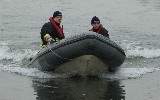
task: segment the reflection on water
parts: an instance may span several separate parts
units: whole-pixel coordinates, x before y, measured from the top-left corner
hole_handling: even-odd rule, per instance
[[[75,78],[73,79],[34,79],[33,82],[33,87],[35,91],[35,95],[37,95],[37,100],[75,100],[81,100],[79,99],[88,100],[124,100],[125,98],[124,93],[125,95],[125,92],[120,85],[120,82],[118,81],[111,81],[102,79],[92,78],[84,79],[80,78],[76,79]]]

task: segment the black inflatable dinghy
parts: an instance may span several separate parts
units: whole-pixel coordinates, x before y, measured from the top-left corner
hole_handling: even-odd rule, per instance
[[[110,38],[105,37],[102,35],[92,32],[87,32],[85,33],[69,37],[58,42],[51,44],[44,48],[39,52],[37,54],[31,61],[28,67],[32,67],[37,68],[43,71],[52,71],[56,73],[76,74],[85,76],[86,75],[96,75],[104,73],[107,73],[109,69],[109,71],[113,71],[119,67],[124,61],[126,56],[124,50],[114,42],[109,39]]]

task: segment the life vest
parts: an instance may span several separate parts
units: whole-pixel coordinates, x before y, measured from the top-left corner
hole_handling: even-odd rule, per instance
[[[98,29],[99,30],[95,30],[93,27],[90,31],[91,31],[95,32],[99,34],[103,27],[102,28],[102,24],[101,23]]]
[[[51,16],[49,19],[51,23],[56,29],[58,33],[58,35],[61,39],[62,38],[64,37],[63,30],[60,25],[57,25],[53,20]]]

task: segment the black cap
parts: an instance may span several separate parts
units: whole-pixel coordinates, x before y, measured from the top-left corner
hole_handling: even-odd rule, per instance
[[[62,16],[62,13],[58,11],[55,11],[53,14],[53,18],[57,17],[58,16]]]
[[[98,21],[100,24],[100,21],[98,17],[94,16],[91,21],[91,25],[92,23],[93,25],[94,21]]]

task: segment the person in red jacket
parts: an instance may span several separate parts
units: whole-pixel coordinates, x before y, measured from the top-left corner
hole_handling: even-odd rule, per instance
[[[41,30],[40,35],[41,33],[41,37],[43,44],[42,42],[42,47],[45,47],[49,42],[50,44],[51,40],[54,40],[55,42],[61,40],[62,38],[63,40],[65,36],[64,35],[62,27],[60,26],[62,19],[62,13],[58,11],[56,11],[53,13],[53,17],[51,17],[49,18],[49,22],[44,24]]]
[[[91,25],[94,27],[90,30],[89,31],[97,32],[95,33],[102,34],[104,36],[109,38],[109,36],[108,31],[104,28],[100,22],[99,18],[95,16],[94,16],[91,21]]]

